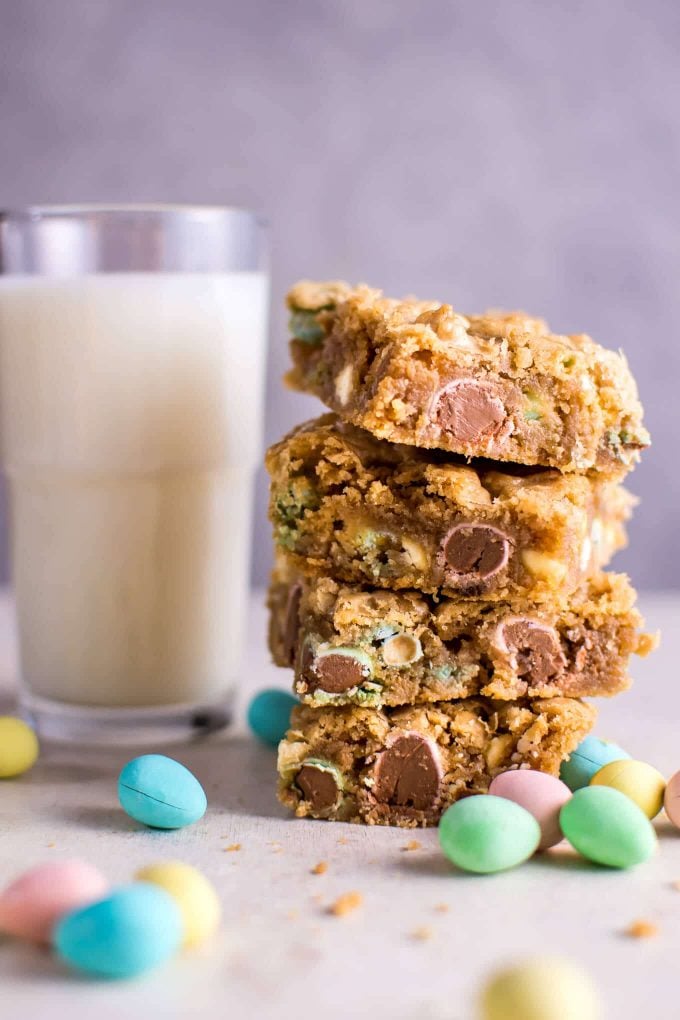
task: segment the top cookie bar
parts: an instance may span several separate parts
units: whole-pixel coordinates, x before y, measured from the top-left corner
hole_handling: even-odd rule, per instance
[[[383,439],[419,447],[442,449],[467,456],[558,468],[563,471],[596,470],[619,478],[632,468],[649,441],[634,380],[623,354],[604,349],[586,335],[555,336],[544,321],[519,313],[490,312],[480,316],[462,316],[447,304],[411,299],[393,300],[366,286],[352,288],[343,282],[313,283],[298,283],[288,294],[293,368],[286,378],[291,387],[316,395],[346,420]]]

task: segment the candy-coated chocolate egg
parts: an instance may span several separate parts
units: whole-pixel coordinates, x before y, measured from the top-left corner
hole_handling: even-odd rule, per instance
[[[109,884],[102,874],[91,864],[80,860],[62,860],[38,865],[25,872],[11,882],[0,894],[0,931],[13,936],[41,943],[49,942],[54,925],[61,916],[77,908],[100,898],[107,892]]]
[[[674,826],[680,828],[680,771],[674,774],[669,780],[666,787],[664,798],[664,807],[669,819]]]
[[[538,849],[544,850],[560,842],[563,838],[559,823],[559,814],[562,807],[571,796],[571,791],[564,783],[552,775],[529,769],[517,769],[504,772],[495,777],[489,786],[489,794],[505,798],[519,804],[533,815],[541,829],[541,838]]]
[[[662,809],[666,783],[664,777],[652,766],[644,762],[631,760],[621,760],[604,766],[591,778],[590,785],[604,785],[618,790],[635,802],[650,819],[655,817]]]
[[[53,938],[55,948],[61,959],[74,968],[92,975],[114,978],[132,977],[160,964],[174,954],[181,946],[183,935],[183,924],[180,910],[175,901],[165,890],[146,882],[139,882],[120,888],[105,898],[63,917],[56,925]]]
[[[599,995],[591,979],[583,970],[567,960],[560,959],[538,958],[504,968],[493,976],[483,990],[481,998],[481,1020],[600,1020],[603,1014]]]
[[[164,889],[175,899],[182,915],[184,930],[183,944],[187,947],[196,946],[214,934],[220,924],[221,908],[215,888],[201,872],[188,864],[178,861],[164,861],[144,867],[135,874],[135,880],[152,883]]]
[[[250,702],[247,713],[247,721],[251,730],[257,738],[267,745],[274,747],[283,739],[289,727],[291,710],[299,703],[297,699],[287,692],[276,689],[266,689],[255,695]]]
[[[560,779],[573,791],[587,786],[595,773],[605,765],[611,762],[626,759],[630,759],[630,755],[615,744],[606,742],[589,734],[581,743],[560,768]]]
[[[618,790],[611,787],[596,785],[577,790],[560,812],[560,824],[564,835],[573,847],[585,857],[599,864],[615,868],[628,868],[644,862],[654,853],[657,843],[655,831],[646,815],[634,802]]]
[[[541,836],[541,830],[535,818],[521,806],[508,799],[487,794],[467,797],[456,802],[445,811],[439,823],[439,842],[446,856],[461,869],[482,874],[497,872],[516,866],[530,857],[537,849]]]
[[[21,719],[8,716],[0,716],[0,778],[12,778],[20,775],[29,770],[35,763],[39,754],[39,745],[37,737],[32,728]]]
[[[207,805],[207,798],[201,785],[195,777],[183,764],[163,755],[151,754],[136,758],[127,763],[120,774],[118,784],[119,799],[122,807],[130,816],[148,826],[163,829],[175,829],[194,823],[204,815]]]

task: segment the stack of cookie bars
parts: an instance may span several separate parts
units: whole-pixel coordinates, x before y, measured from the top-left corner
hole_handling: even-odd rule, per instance
[[[613,695],[629,687],[628,662],[631,653],[646,654],[655,643],[642,629],[629,579],[602,569],[623,544],[634,499],[619,483],[649,442],[633,378],[622,355],[603,349],[586,336],[553,336],[544,322],[518,313],[466,317],[440,302],[389,299],[369,287],[303,282],[290,292],[292,387],[317,396],[334,412],[298,427],[267,453],[277,555],[269,598],[271,651],[277,664],[294,668],[294,689],[301,701],[279,750],[280,798],[300,816],[407,826],[431,825],[457,797],[486,791],[493,776],[511,767],[530,767],[554,774],[591,728],[596,713],[581,697]]]

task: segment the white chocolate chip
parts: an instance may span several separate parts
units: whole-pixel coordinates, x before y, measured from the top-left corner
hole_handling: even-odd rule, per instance
[[[567,569],[564,563],[546,555],[538,550],[529,548],[521,550],[521,560],[528,571],[536,577],[556,585],[564,579]]]
[[[590,396],[594,395],[596,392],[596,388],[589,374],[585,373],[580,377],[580,385],[582,392]]]
[[[384,663],[388,666],[405,666],[419,660],[423,654],[420,640],[412,634],[400,633],[386,640],[382,647],[382,656]]]
[[[408,537],[403,537],[401,540],[403,548],[408,557],[415,568],[423,572],[427,571],[429,564],[429,560],[425,549],[422,544]]]
[[[580,568],[583,573],[587,570],[590,563],[593,552],[593,544],[590,538],[586,536],[583,541],[581,549],[580,564]]]
[[[485,753],[486,762],[489,769],[494,769],[499,766],[502,761],[508,757],[508,753],[512,747],[514,739],[510,733],[496,735],[491,741]]]
[[[595,517],[592,522],[590,530],[590,538],[592,543],[595,547],[599,546],[602,541],[603,535],[603,522],[601,518]]]
[[[346,406],[353,391],[353,368],[352,364],[348,364],[340,371],[335,380],[335,396],[342,406]]]
[[[517,368],[523,370],[530,368],[533,363],[533,357],[529,347],[519,347],[515,354],[515,363]]]

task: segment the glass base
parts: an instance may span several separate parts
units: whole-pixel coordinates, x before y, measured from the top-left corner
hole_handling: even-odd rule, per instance
[[[43,740],[84,745],[123,745],[177,743],[199,739],[229,726],[233,717],[233,699],[231,695],[220,702],[209,704],[183,704],[168,706],[113,708],[73,705],[34,696],[22,691],[19,697],[19,710]]]

